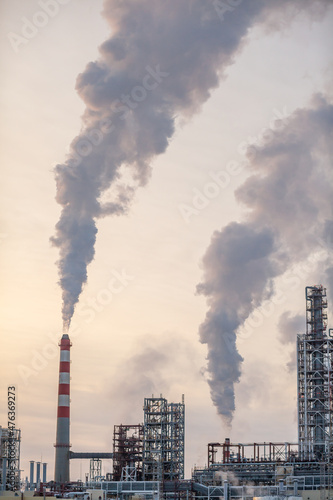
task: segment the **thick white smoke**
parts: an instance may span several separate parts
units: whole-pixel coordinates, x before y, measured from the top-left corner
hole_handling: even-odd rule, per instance
[[[291,266],[319,250],[327,250],[327,269],[318,269],[319,277],[332,277],[333,255],[331,251],[332,243],[330,237],[333,221],[332,207],[333,199],[333,105],[322,95],[316,95],[308,108],[296,110],[281,128],[272,132],[263,145],[249,148],[248,167],[254,172],[236,192],[236,198],[248,208],[248,218],[242,223],[232,223],[213,235],[211,243],[203,259],[204,274],[203,281],[197,288],[198,292],[206,296],[209,307],[206,317],[200,328],[200,338],[208,347],[208,366],[211,395],[219,413],[230,425],[235,407],[234,384],[239,381],[242,359],[236,348],[237,331],[254,309],[273,294],[274,278],[282,274]],[[333,295],[332,281],[328,281],[329,293]]]
[[[164,152],[174,131],[176,115],[189,117],[209,98],[211,90],[218,86],[220,77],[227,66],[231,64],[244,43],[250,28],[257,23],[265,23],[270,28],[277,28],[281,19],[288,20],[300,11],[309,12],[311,16],[322,15],[330,1],[314,2],[310,0],[253,0],[249,1],[231,0],[224,2],[217,0],[104,0],[104,15],[111,28],[112,36],[101,45],[99,60],[89,63],[77,80],[77,90],[86,105],[80,134],[73,140],[67,161],[56,166],[57,200],[63,208],[52,242],[60,250],[59,272],[63,298],[63,314],[64,330],[68,329],[77,302],[87,277],[87,265],[93,260],[98,218],[108,215],[118,215],[126,212],[137,187],[146,183],[150,174],[150,163],[155,156]],[[112,197],[108,203],[103,203],[102,195],[112,187]]]

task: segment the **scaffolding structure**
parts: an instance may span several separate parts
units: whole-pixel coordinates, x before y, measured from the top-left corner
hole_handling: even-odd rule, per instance
[[[171,448],[170,457],[170,465],[169,478],[172,480],[184,479],[184,448],[185,426],[185,412],[184,395],[181,403],[169,403],[170,417],[170,444]]]
[[[0,482],[1,486],[0,489],[15,491],[20,489],[20,451],[21,433],[20,429],[12,428],[4,428],[0,426]]]
[[[140,480],[142,477],[142,465],[143,443],[143,424],[133,425],[121,425],[114,425],[113,448],[113,481],[130,480]]]
[[[297,336],[297,369],[298,391],[298,430],[299,456],[301,460],[331,461],[333,449],[333,439],[332,435],[333,427],[333,339],[331,335],[327,335],[327,309],[326,289],[321,286],[306,287],[306,333]]]
[[[144,431],[143,454],[143,481],[172,481],[179,480],[184,478],[184,430],[185,412],[184,395],[181,403],[169,403],[161,394],[161,398],[145,398],[144,403]]]

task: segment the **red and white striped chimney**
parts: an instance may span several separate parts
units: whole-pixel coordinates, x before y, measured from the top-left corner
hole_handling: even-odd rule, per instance
[[[63,334],[59,345],[60,349],[59,387],[58,392],[57,428],[55,451],[55,482],[62,484],[69,482],[69,469],[70,429],[70,351],[71,343],[68,334]]]

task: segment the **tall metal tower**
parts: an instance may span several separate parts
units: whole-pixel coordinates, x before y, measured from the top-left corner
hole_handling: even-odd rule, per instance
[[[169,473],[170,479],[184,479],[184,454],[185,412],[184,395],[182,398],[182,403],[169,403],[170,417],[169,425],[170,433],[170,469]]]
[[[173,403],[169,404],[167,400],[161,396],[160,398],[145,398],[144,403],[144,431],[143,454],[143,480],[150,481],[176,480],[184,478],[184,424],[185,410],[184,397],[181,403]]]
[[[327,317],[326,310],[327,306],[326,289],[321,286],[306,287],[306,333],[297,336],[297,363],[298,385],[298,430],[299,452],[300,458],[304,460],[310,460],[329,461],[333,452],[333,439],[332,435],[333,427],[333,337],[327,334]]]

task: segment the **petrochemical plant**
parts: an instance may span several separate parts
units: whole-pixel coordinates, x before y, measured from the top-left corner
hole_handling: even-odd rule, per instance
[[[306,333],[297,335],[297,387],[298,443],[273,442],[251,443],[233,443],[229,441],[208,443],[207,467],[193,469],[191,479],[184,479],[185,419],[185,409],[184,396],[180,403],[170,403],[163,396],[144,398],[143,423],[130,425],[114,425],[113,452],[78,453],[70,450],[70,355],[71,343],[67,333],[62,336],[60,344],[60,361],[54,481],[46,481],[46,464],[37,463],[35,476],[34,462],[30,461],[30,479],[21,497],[30,495],[51,496],[89,500],[143,498],[154,500],[160,498],[190,498],[202,500],[220,498],[227,500],[232,498],[281,497],[298,497],[304,500],[333,500],[333,330],[327,330],[327,308],[326,289],[321,286],[306,287]],[[12,495],[23,490],[20,478],[20,430],[15,427],[14,417],[7,429],[0,427],[0,474],[2,495]],[[76,459],[90,459],[90,473],[84,482],[72,482],[70,478],[70,461]],[[112,459],[113,471],[102,477],[102,459]],[[9,411],[13,411],[15,396]]]

